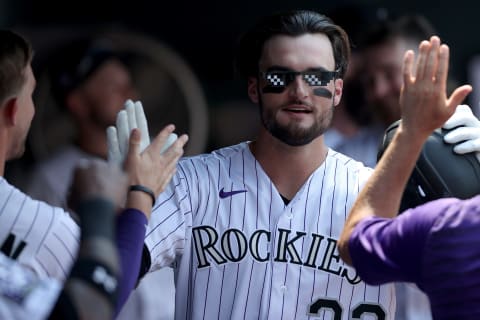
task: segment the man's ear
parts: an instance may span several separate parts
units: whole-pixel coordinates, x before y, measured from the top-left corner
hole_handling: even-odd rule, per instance
[[[343,90],[343,79],[335,79],[334,86],[334,88],[333,105],[336,106],[339,104],[342,96]]]
[[[17,122],[17,117],[19,110],[17,100],[18,102],[18,97],[14,97],[7,99],[3,106],[1,108],[2,112],[2,116],[6,124],[14,126]]]
[[[258,83],[258,79],[254,77],[250,77],[248,80],[247,89],[248,87],[248,95],[252,102],[253,102],[256,104],[258,104],[259,100]]]

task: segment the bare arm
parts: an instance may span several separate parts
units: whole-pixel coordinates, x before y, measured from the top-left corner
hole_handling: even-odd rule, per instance
[[[471,86],[463,86],[456,89],[448,99],[446,95],[446,85],[448,70],[449,48],[445,45],[440,45],[439,37],[433,37],[428,41],[424,41],[420,44],[418,57],[414,68],[414,55],[412,51],[406,51],[403,70],[404,80],[400,100],[402,111],[402,121],[391,143],[385,152],[365,186],[360,193],[350,212],[338,243],[338,249],[343,260],[348,264],[352,264],[348,246],[349,239],[356,225],[364,219],[373,216],[392,218],[396,216],[398,212],[403,191],[424,143],[433,130],[441,126],[453,113],[456,107],[468,94],[471,90]]]

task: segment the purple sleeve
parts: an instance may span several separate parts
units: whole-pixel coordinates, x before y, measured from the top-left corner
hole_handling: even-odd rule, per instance
[[[367,218],[360,222],[354,229],[349,241],[349,250],[353,265],[362,279],[366,283],[374,285],[395,281],[416,282],[420,279],[422,255],[428,236],[438,214],[451,201],[435,201],[406,211],[394,219],[388,219],[376,217]]]
[[[146,226],[148,222],[144,214],[138,210],[129,208],[123,211],[117,220],[117,230],[116,235],[121,267],[121,275],[119,287],[118,298],[116,309],[116,313],[117,315],[126,301],[130,293],[134,288],[138,279],[146,229]]]

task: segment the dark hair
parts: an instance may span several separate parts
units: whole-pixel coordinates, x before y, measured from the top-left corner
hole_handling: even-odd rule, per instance
[[[399,38],[418,44],[423,40],[427,40],[432,36],[436,34],[434,27],[430,23],[424,16],[414,14],[412,15],[406,15],[400,16],[395,19],[381,20],[371,26],[360,40],[360,46],[364,49],[386,43],[394,39]]]
[[[6,99],[15,94],[22,88],[26,80],[25,70],[32,60],[33,52],[31,44],[21,36],[9,30],[0,29],[0,103],[3,103]]]
[[[313,11],[303,10],[294,10],[292,11],[282,12],[271,15],[264,18],[240,38],[235,59],[235,71],[241,76],[246,78],[259,75],[258,64],[265,42],[274,36],[279,35],[298,36],[309,33],[320,33],[324,34],[328,37],[332,44],[335,62],[335,67],[339,72],[339,77],[342,78],[347,69],[350,56],[350,46],[348,37],[345,31],[339,26],[335,24],[326,16]]]
[[[121,52],[113,46],[113,44],[107,39],[86,36],[78,38],[72,42],[62,45],[52,54],[49,69],[49,75],[51,83],[52,94],[61,108],[64,104],[65,98],[71,92],[77,88],[90,78],[92,74],[108,61],[115,59],[127,65],[127,61],[129,57],[127,53]]]

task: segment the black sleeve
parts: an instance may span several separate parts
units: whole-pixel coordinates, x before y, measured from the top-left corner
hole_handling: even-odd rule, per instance
[[[150,270],[151,264],[151,258],[150,253],[146,245],[144,244],[142,253],[142,257],[141,264],[138,277],[137,286],[138,284],[138,283],[145,275]]]

